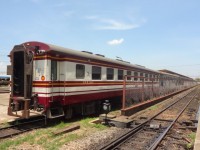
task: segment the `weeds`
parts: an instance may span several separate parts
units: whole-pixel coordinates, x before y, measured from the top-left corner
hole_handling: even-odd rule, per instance
[[[26,133],[23,135],[18,136],[13,139],[7,139],[3,141],[0,142],[0,150],[6,150],[10,148],[14,148],[24,143],[27,143],[31,145],[40,145],[42,148],[50,150],[54,150],[58,149],[63,145],[71,141],[78,139],[83,138],[86,133],[92,129],[92,131],[103,130],[107,128],[106,126],[99,124],[95,124],[89,123],[93,120],[97,118],[86,118],[79,121],[81,127],[80,131],[80,133],[73,132],[57,136],[54,136],[52,132],[56,130],[64,128],[72,124],[73,123],[68,123],[62,122],[52,127],[51,127],[44,129],[40,129],[32,131],[33,132]],[[81,130],[82,129],[88,129],[86,130]]]
[[[154,105],[150,107],[149,110],[155,110],[159,107],[156,105]]]
[[[101,130],[103,130],[107,128],[107,127],[101,124],[94,124],[90,123],[91,121],[97,119],[95,118],[85,118],[87,119],[83,119],[80,121],[80,125],[85,128],[95,128]]]
[[[196,133],[194,132],[191,133],[187,136],[191,139],[191,143],[188,143],[187,145],[187,149],[193,149],[194,144],[196,135]]]

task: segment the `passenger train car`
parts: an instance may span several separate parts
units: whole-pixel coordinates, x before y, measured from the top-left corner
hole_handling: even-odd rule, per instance
[[[145,83],[151,82],[150,79],[153,78],[155,79],[154,85],[159,86],[163,86],[167,85],[167,79],[172,78],[182,84],[190,83],[190,87],[195,84],[193,80],[187,77],[156,71],[137,65],[133,65],[126,61],[110,59],[98,54],[93,54],[86,51],[78,51],[40,42],[28,42],[14,46],[10,54],[11,65],[7,67],[8,75],[11,75],[11,95],[8,110],[8,114],[25,118],[30,118],[30,110],[40,111],[49,118],[64,116],[69,119],[74,113],[80,113],[84,115],[91,114],[97,111],[101,106],[102,100],[110,99],[122,96],[123,83],[124,75],[131,75],[135,76],[134,81],[139,82],[143,81],[140,77],[141,76],[145,77]],[[22,115],[18,113],[22,111]]]

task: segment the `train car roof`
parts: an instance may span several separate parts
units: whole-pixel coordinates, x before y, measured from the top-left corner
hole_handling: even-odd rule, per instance
[[[163,73],[168,73],[169,74],[178,76],[178,77],[187,79],[194,80],[192,78],[182,75],[172,71],[165,69],[161,69],[163,70],[157,70]]]
[[[184,78],[190,78],[181,74],[179,74],[175,72],[165,69],[161,69],[163,70],[158,70],[158,71],[167,73],[175,75],[180,76]]]
[[[98,60],[106,62],[108,62],[121,65],[135,68],[139,70],[144,70],[155,73],[160,74],[160,72],[143,67],[143,66],[131,64],[128,62],[121,60],[116,60],[104,57],[103,55],[95,54],[90,53],[86,51],[79,51],[71,49],[58,46],[50,44],[40,42],[32,41],[30,42],[26,42],[22,44],[22,45],[26,47],[31,46],[38,46],[40,50],[44,50],[48,52],[52,52],[51,51],[62,53],[65,54],[65,53],[76,56],[80,57],[84,57],[86,58]]]
[[[181,77],[177,75],[164,72],[157,70],[161,73],[160,74],[171,76],[176,77]]]
[[[33,51],[33,47],[38,49],[39,50],[44,50],[47,52],[53,52],[58,53],[56,52],[63,54],[68,54],[80,57],[84,57],[85,58],[97,60],[105,62],[107,62],[120,65],[134,68],[140,71],[143,70],[153,73],[169,75],[176,77],[187,77],[182,75],[168,72],[163,72],[150,69],[147,68],[143,66],[134,64],[130,64],[129,62],[117,59],[117,60],[109,58],[104,57],[104,56],[99,54],[95,54],[85,51],[80,51],[71,49],[58,46],[41,42],[35,41],[29,41],[31,42],[27,42],[20,44],[22,45],[16,45],[14,48],[18,46],[23,46],[23,47],[28,49],[31,46]],[[187,78],[189,78],[188,76]]]

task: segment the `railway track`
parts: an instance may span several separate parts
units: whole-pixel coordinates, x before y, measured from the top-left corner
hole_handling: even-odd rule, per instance
[[[130,149],[134,149],[145,150],[143,149],[151,150],[156,149],[159,144],[171,128],[176,122],[177,120],[181,115],[193,99],[196,97],[197,93],[197,88],[196,88],[189,93],[179,99],[152,117],[144,122],[136,126],[132,125],[133,128],[129,131],[118,138],[105,145],[100,148],[100,150],[117,149],[123,150]]]
[[[39,128],[44,127],[46,125],[46,121],[44,117],[45,116],[40,116],[42,117],[35,117],[28,119],[26,119],[15,121],[11,123],[13,125],[8,125],[10,126],[0,128],[0,139],[2,139],[14,136],[26,132]]]

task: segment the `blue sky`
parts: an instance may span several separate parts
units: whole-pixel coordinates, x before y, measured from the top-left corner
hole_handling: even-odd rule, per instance
[[[115,59],[117,56],[134,64],[139,64],[155,70],[164,68],[192,77],[200,77],[200,18],[200,1],[196,0],[166,0],[168,1],[157,0],[80,0],[2,0],[0,4],[0,75],[6,70],[5,64],[9,64],[7,56],[14,45],[29,41],[40,41],[77,50],[86,50],[95,53],[103,54],[107,57]]]

